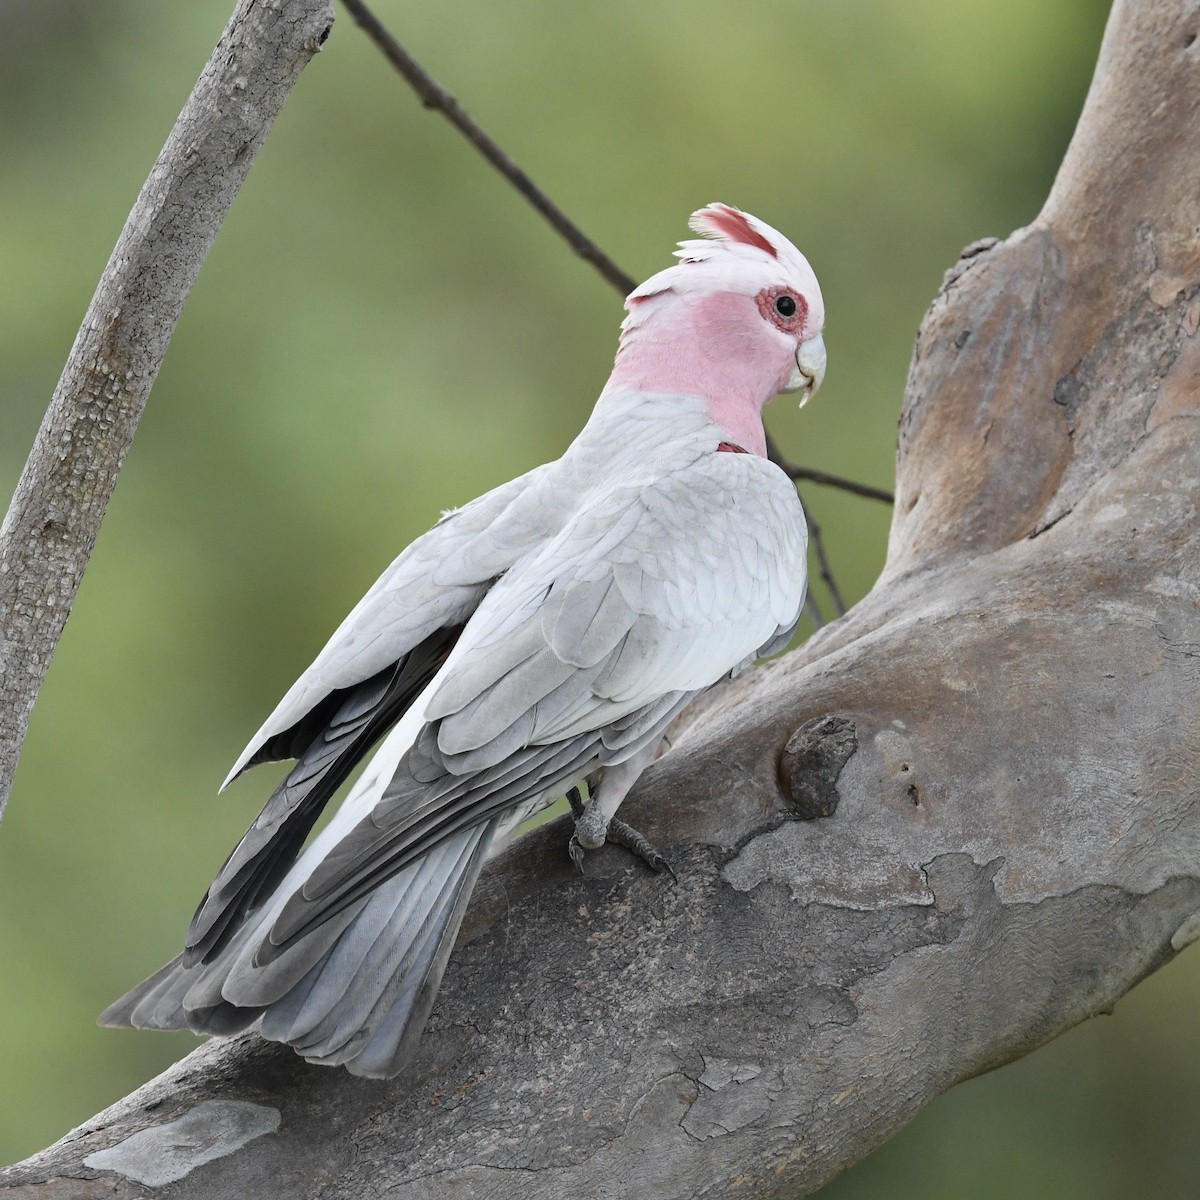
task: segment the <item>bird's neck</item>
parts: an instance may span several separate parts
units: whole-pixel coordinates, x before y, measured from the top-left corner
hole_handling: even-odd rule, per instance
[[[781,387],[778,368],[745,333],[742,323],[728,321],[729,298],[722,296],[672,305],[668,312],[649,314],[644,322],[635,311],[623,333],[607,389],[697,398],[703,401],[710,421],[727,437],[723,439],[763,457],[767,453],[761,408]]]

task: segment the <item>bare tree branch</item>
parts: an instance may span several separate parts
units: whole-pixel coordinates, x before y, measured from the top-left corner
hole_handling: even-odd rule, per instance
[[[228,209],[297,76],[326,38],[333,20],[331,0],[241,0],[138,197],[100,281],[40,429],[0,533],[0,817],[5,806],[31,711],[74,599],[118,475],[185,300]]]
[[[0,1174],[0,1196],[141,1196],[161,1185],[178,1198],[258,1195],[403,1200],[475,1195],[522,1200],[566,1196],[806,1195],[886,1138],[952,1084],[1019,1056],[1117,1001],[1137,981],[1200,936],[1200,529],[1194,516],[1200,460],[1200,264],[1195,180],[1200,176],[1200,0],[1119,0],[1080,125],[1046,208],[1036,222],[952,270],[921,326],[902,415],[897,502],[886,570],[869,597],[794,653],[700,700],[629,802],[635,824],[671,853],[677,885],[604,851],[581,879],[568,863],[562,822],[533,833],[485,871],[418,1059],[406,1077],[385,1085],[314,1067],[251,1036],[206,1046],[45,1152]]]

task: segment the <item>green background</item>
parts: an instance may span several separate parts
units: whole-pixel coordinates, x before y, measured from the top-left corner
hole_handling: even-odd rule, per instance
[[[181,320],[37,709],[0,839],[0,1162],[19,1158],[56,1138],[190,1049],[192,1038],[100,1031],[92,1022],[103,1005],[175,952],[194,903],[271,785],[256,772],[218,800],[214,789],[250,734],[381,567],[443,510],[559,453],[584,420],[610,366],[621,302],[436,115],[425,113],[343,12],[328,44],[305,73],[220,235]],[[824,284],[830,366],[825,389],[803,413],[783,399],[767,422],[794,459],[890,487],[897,417],[913,333],[942,276],[967,241],[1007,233],[1036,216],[1081,106],[1106,15],[1103,0],[774,0],[581,3],[377,0],[380,16],[627,272],[642,277],[664,266],[692,208],[719,198],[763,216],[804,248]],[[0,485],[11,490],[93,288],[136,193],[229,12],[233,0],[7,0],[0,54]],[[1194,950],[1139,988],[1111,1018],[1090,1022],[1019,1064],[953,1090],[882,1150],[829,1187],[825,1197],[1194,1197],[1200,1156],[1199,955]],[[805,493],[848,595],[866,592],[882,562],[889,515],[881,505],[811,488]]]

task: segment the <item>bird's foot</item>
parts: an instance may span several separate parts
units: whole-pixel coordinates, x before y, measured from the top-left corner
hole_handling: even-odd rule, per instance
[[[606,824],[600,811],[594,806],[585,806],[579,788],[572,788],[568,793],[568,799],[577,824],[568,846],[568,852],[577,869],[582,873],[586,851],[598,849],[607,841],[625,848],[640,858],[656,872],[666,871],[674,881],[676,876],[668,861],[641,832],[615,817]]]
[[[664,871],[677,881],[675,873],[669,862],[641,832],[624,822],[614,818],[609,824],[607,832],[607,840],[625,848],[640,858],[654,871],[660,873]]]

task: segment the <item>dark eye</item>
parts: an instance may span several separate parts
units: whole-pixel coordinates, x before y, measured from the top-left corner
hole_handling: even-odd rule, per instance
[[[791,296],[786,294],[781,294],[775,301],[774,307],[779,314],[784,317],[791,317],[796,313],[797,307],[795,299]]]

